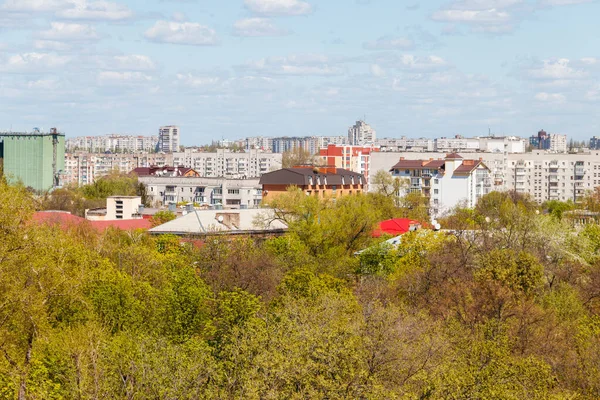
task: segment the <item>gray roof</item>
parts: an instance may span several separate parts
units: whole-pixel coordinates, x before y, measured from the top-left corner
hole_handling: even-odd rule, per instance
[[[278,220],[273,221],[265,225],[261,224],[258,220],[269,220],[273,218],[274,212],[272,209],[241,209],[239,210],[199,210],[193,211],[181,217],[156,227],[149,230],[150,233],[159,234],[176,234],[180,235],[191,234],[203,235],[210,234],[227,234],[260,233],[280,232],[287,229],[287,225]]]
[[[285,168],[264,174],[262,176],[259,183],[262,185],[266,184],[279,185],[290,185],[305,186],[309,185],[309,176],[322,178],[326,178],[329,185],[342,185],[342,178],[344,178],[346,184],[350,184],[353,177],[355,180],[355,184],[364,183],[364,179],[363,175],[346,169],[336,168],[334,173],[328,172],[324,169],[318,168],[297,167],[293,168]],[[329,171],[331,168],[327,168]]]

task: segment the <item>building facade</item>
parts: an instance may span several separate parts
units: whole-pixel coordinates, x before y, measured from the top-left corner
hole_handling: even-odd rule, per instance
[[[48,133],[43,133],[37,130],[29,133],[0,133],[0,159],[2,159],[2,171],[9,180],[14,182],[19,181],[37,191],[49,190],[60,185],[61,176],[65,168],[65,135],[53,129]]]
[[[216,152],[200,152],[188,149],[183,152],[179,152],[173,153],[173,165],[179,165],[194,169],[203,177],[223,177],[237,179],[259,177],[268,172],[282,167],[282,154],[261,151],[257,149],[253,149],[243,152],[235,152],[228,149],[217,149]]]
[[[266,174],[261,177],[259,182],[262,186],[264,202],[268,204],[268,201],[286,193],[289,187],[294,186],[300,189],[308,196],[315,196],[321,198],[329,197],[334,198],[342,196],[363,193],[366,188],[366,183],[363,175],[358,173],[339,168],[331,167],[295,167],[293,168],[286,168],[271,172]]]
[[[71,184],[80,185],[92,184],[97,179],[108,174],[112,171],[117,171],[121,173],[129,173],[134,169],[140,167],[144,167],[173,165],[173,155],[169,153],[165,154],[157,153],[110,154],[102,153],[91,153],[79,151],[72,153],[68,153],[64,155],[64,172],[61,176],[63,186]]]
[[[155,151],[158,143],[158,136],[148,136],[118,135],[113,134],[102,136],[86,136],[70,138],[66,139],[66,152],[85,151],[93,153],[99,153],[108,151],[122,153],[131,153],[144,151],[149,152]]]
[[[432,216],[442,215],[458,205],[464,205],[468,207],[474,207],[480,197],[489,193],[492,189],[490,170],[481,160],[466,159],[455,153],[446,155],[445,159],[429,160],[411,160],[401,159],[390,169],[391,175],[404,181],[403,191],[400,195],[411,193],[419,193],[430,199],[430,207]]]
[[[159,132],[158,138],[157,151],[168,153],[179,151],[180,145],[180,131],[178,127],[170,125],[172,126],[164,126],[160,127]]]
[[[346,169],[363,175],[367,183],[369,182],[370,172],[371,170],[370,165],[371,153],[379,151],[379,148],[371,146],[330,145],[325,148],[320,150],[319,155],[323,165]]]
[[[353,145],[364,145],[368,143],[374,143],[376,140],[376,132],[370,125],[363,121],[359,119],[354,126],[349,127],[348,132],[348,144]]]
[[[579,202],[586,193],[593,190],[600,185],[600,151],[592,150],[586,153],[568,154],[536,150],[530,153],[517,154],[499,153],[477,153],[476,156],[481,159],[490,170],[490,179],[493,190],[503,191],[512,190],[529,195],[540,204],[548,200],[572,201]],[[371,153],[371,174],[381,170],[388,171],[401,157],[406,160],[439,159],[445,155],[439,153],[385,152]],[[464,158],[473,157],[473,153],[460,153]]]
[[[153,205],[165,205],[184,202],[195,203],[204,206],[222,207],[227,209],[254,208],[259,207],[262,200],[262,189],[258,178],[248,179],[234,179],[199,177],[167,177],[141,176],[138,181],[146,185],[146,192]]]

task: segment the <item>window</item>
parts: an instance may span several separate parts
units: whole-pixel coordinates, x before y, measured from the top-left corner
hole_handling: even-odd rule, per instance
[[[434,179],[434,184],[439,184],[439,179]]]
[[[228,189],[228,194],[232,194],[230,195],[236,194],[240,194],[240,193],[239,189]]]
[[[436,194],[436,196],[439,192],[439,190],[438,189],[434,189],[434,194]]]

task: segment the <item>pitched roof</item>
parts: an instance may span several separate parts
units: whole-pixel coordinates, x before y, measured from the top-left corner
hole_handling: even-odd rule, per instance
[[[464,160],[462,164],[454,170],[454,175],[468,175],[470,174],[476,169],[480,166],[482,166],[488,169],[486,165],[480,160]]]
[[[437,169],[442,168],[445,164],[445,160],[401,160],[391,168],[391,170],[398,169]]]
[[[448,153],[445,158],[448,159],[462,159],[464,158],[457,153]]]
[[[328,168],[324,169],[301,167],[285,168],[264,174],[260,179],[259,184],[264,185],[292,185],[305,186],[310,184],[309,177],[327,178],[327,185],[336,185],[349,184],[354,177],[356,183],[364,183],[364,179],[363,175],[349,170],[338,168]]]
[[[393,235],[397,236],[408,232],[413,228],[412,230],[415,230],[419,228],[421,224],[418,221],[404,218],[398,218],[380,222],[378,228],[373,232],[372,237],[380,237],[384,233]]]
[[[182,235],[187,234],[205,235],[218,234],[241,234],[253,232],[282,232],[288,228],[284,223],[278,220],[274,220],[265,226],[261,226],[256,220],[262,216],[270,217],[267,219],[272,219],[274,211],[270,209],[242,209],[238,210],[197,210],[149,230],[150,233],[159,234],[169,233]]]
[[[194,172],[192,173],[197,176],[197,172],[191,168],[180,166],[176,167],[172,166],[166,166],[162,167],[154,166],[149,167],[141,167],[135,168],[132,172],[140,176],[184,176],[190,172]]]

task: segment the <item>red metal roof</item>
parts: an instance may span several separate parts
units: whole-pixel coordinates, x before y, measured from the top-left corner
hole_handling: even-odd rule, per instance
[[[410,231],[412,227],[416,229],[421,225],[419,221],[403,218],[398,218],[380,222],[379,227],[373,232],[372,237],[380,237],[383,233],[389,234],[395,236],[401,235]]]
[[[42,211],[34,213],[33,220],[38,223],[44,223],[52,225],[59,225],[65,228],[78,225],[83,223],[87,223],[99,232],[103,232],[110,227],[114,227],[123,230],[144,229],[146,230],[151,228],[151,222],[147,219],[120,220],[104,221],[89,221],[83,218],[70,214],[72,213],[61,211]]]

